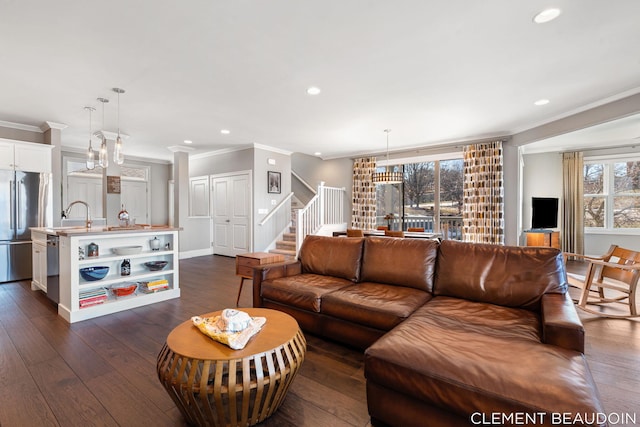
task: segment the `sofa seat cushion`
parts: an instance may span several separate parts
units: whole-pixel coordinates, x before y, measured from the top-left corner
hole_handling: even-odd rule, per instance
[[[365,356],[365,377],[369,381],[468,418],[474,413],[566,413],[580,414],[603,412],[593,380],[583,355],[578,352],[540,343],[540,328],[535,314],[530,311],[444,297],[435,297],[403,322],[367,349]]]
[[[321,312],[324,314],[384,331],[388,331],[401,322],[431,298],[431,294],[414,288],[376,283],[368,282],[358,283],[324,295],[322,299],[322,305]]]
[[[315,312],[320,312],[321,308],[321,300],[323,295],[353,284],[350,280],[334,277],[315,274],[301,274],[262,281],[261,292],[261,297],[298,308]]]

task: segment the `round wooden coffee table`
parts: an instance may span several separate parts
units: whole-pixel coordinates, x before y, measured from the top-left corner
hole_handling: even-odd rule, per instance
[[[285,398],[288,388],[303,362],[306,350],[306,341],[295,319],[285,313],[274,310],[255,308],[242,308],[253,317],[266,317],[266,323],[242,350],[234,350],[204,335],[188,320],[178,326],[169,334],[157,360],[157,371],[159,379],[189,424],[204,426],[241,426],[253,425],[263,421],[276,411]],[[221,315],[219,311],[201,315],[207,317]]]

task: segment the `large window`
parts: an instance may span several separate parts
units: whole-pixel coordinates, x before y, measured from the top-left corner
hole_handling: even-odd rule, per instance
[[[640,229],[640,159],[610,159],[606,160],[589,160],[584,163],[584,221],[585,227],[594,230]]]
[[[377,225],[385,225],[397,230],[406,230],[411,227],[422,227],[427,231],[448,232],[448,238],[461,239],[463,182],[463,159],[450,159],[430,162],[421,162],[392,166],[403,172],[404,180],[402,184],[379,184],[376,189],[377,207]]]

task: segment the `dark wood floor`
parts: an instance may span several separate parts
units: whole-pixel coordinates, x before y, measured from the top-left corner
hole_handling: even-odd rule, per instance
[[[156,357],[168,333],[177,325],[194,315],[234,306],[239,280],[234,274],[234,259],[217,256],[207,256],[180,261],[182,298],[70,325],[57,315],[54,307],[41,292],[32,292],[28,282],[16,282],[0,285],[0,423],[1,427],[114,425],[127,426],[183,426],[184,420],[158,381],[155,370]],[[367,426],[369,422],[366,406],[362,353],[307,334],[308,346],[307,357],[282,407],[263,426]],[[607,412],[638,414],[640,420],[640,322],[599,318],[581,313],[587,332],[587,357]],[[240,305],[250,306],[251,298],[247,281]]]

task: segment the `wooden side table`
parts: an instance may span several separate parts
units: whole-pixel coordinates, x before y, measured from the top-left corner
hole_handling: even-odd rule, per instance
[[[183,322],[170,333],[157,359],[157,373],[160,381],[190,425],[207,426],[251,426],[263,421],[277,410],[284,400],[287,392],[304,359],[306,352],[306,340],[294,318],[280,311],[257,308],[242,309],[253,317],[266,317],[266,323],[242,350],[233,350],[227,346],[213,340],[198,330],[191,320]],[[220,315],[219,311],[202,315],[208,317]]]
[[[239,290],[237,298],[236,307],[238,306],[244,280],[253,278],[253,267],[267,264],[283,262],[285,261],[284,255],[271,253],[259,252],[241,254],[236,256],[236,275],[241,276]]]
[[[560,249],[560,232],[551,230],[528,230],[530,231],[525,231],[526,235],[526,246],[539,246],[550,247]]]

